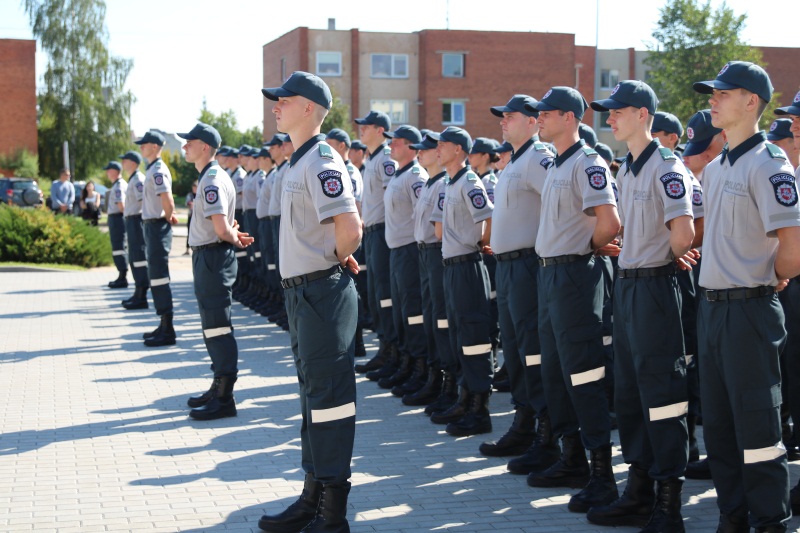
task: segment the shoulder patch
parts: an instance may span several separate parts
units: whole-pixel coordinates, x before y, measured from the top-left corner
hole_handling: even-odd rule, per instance
[[[143,190],[143,184],[141,181],[136,183],[136,187],[137,191],[141,193]]]
[[[320,181],[323,193],[330,198],[334,198],[340,196],[343,192],[343,185],[341,172],[334,170],[325,170],[317,175]]]
[[[416,198],[419,198],[422,188],[424,184],[423,182],[418,181],[413,183],[412,184],[411,186]]]
[[[794,176],[787,173],[778,173],[769,178],[769,179],[773,186],[776,195],[776,199],[779,204],[786,206],[793,206],[797,204],[798,200],[798,195]]]
[[[535,150],[540,151],[545,151],[547,150],[547,146],[543,143],[538,141],[535,141],[533,145]]]
[[[775,159],[782,159],[786,160],[786,155],[784,151],[779,147],[773,144],[768,142],[766,146],[771,157]]]
[[[444,192],[440,192],[437,204],[438,210],[443,211],[445,197],[445,193]]]
[[[668,197],[675,199],[679,199],[685,196],[686,192],[683,180],[683,175],[675,172],[671,172],[660,177],[660,181],[661,181]]]
[[[602,190],[606,188],[608,182],[606,168],[602,166],[591,166],[585,169],[591,187],[596,190]]]
[[[616,183],[612,181],[611,184],[612,189],[614,196],[615,202],[619,203],[618,191]]]
[[[593,156],[595,156],[599,154],[592,148],[588,146],[584,146],[582,149],[583,153],[588,157]]]
[[[209,185],[204,188],[204,196],[206,203],[211,204],[215,204],[219,199],[219,191],[217,186],[213,185]]]
[[[329,159],[333,159],[334,158],[333,154],[332,149],[328,144],[324,143],[319,143],[318,148],[319,146],[319,153],[321,157]]]
[[[699,207],[703,205],[703,193],[702,188],[694,186],[693,189],[692,200],[692,204]]]
[[[163,185],[164,181],[164,175],[161,173],[157,173],[153,175],[154,181],[155,185]]]
[[[677,160],[677,158],[673,152],[669,149],[665,147],[659,147],[659,149],[658,150],[661,156],[664,161],[675,160]]]
[[[384,173],[388,176],[390,177],[395,175],[397,169],[396,167],[396,163],[393,161],[387,161],[383,163]]]
[[[554,162],[554,158],[549,156],[548,157],[542,158],[539,162],[539,163],[543,168],[548,169],[552,166]]]
[[[470,171],[469,170],[466,174],[466,179],[469,181],[473,182],[478,180],[480,178],[474,172]]]
[[[478,188],[471,190],[468,194],[473,206],[477,209],[483,209],[486,205],[486,199],[484,195],[483,189]]]
[[[384,155],[391,155],[391,149],[389,146],[385,146],[383,151]]]
[[[355,172],[356,168],[355,167],[352,163],[349,162],[345,164],[348,171],[351,175]]]

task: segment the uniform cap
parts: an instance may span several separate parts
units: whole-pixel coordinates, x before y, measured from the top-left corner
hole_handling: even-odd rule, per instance
[[[498,154],[511,152],[513,151],[513,147],[510,143],[506,142],[503,142],[494,152]]]
[[[711,114],[709,109],[699,111],[691,117],[687,124],[686,133],[688,139],[683,154],[686,156],[691,156],[701,154],[707,149],[715,135],[719,134],[722,130],[713,126],[711,119]]]
[[[263,145],[268,147],[273,146],[280,145],[287,141],[287,135],[279,133],[273,135],[272,139]]]
[[[614,159],[614,155],[613,152],[609,146],[603,143],[597,142],[593,148],[609,165]]]
[[[729,90],[737,88],[744,89],[757,95],[764,100],[770,102],[773,92],[773,87],[766,71],[761,67],[753,63],[742,61],[730,61],[720,70],[715,80],[702,81],[694,83],[693,87],[696,92],[707,94],[712,94],[714,89],[721,90]]]
[[[252,150],[252,146],[245,144],[244,144],[239,147],[239,152],[241,156],[249,156]]]
[[[118,157],[122,160],[129,160],[134,162],[137,164],[141,164],[142,160],[142,156],[137,152],[133,151],[129,151],[124,154]]]
[[[399,138],[407,140],[414,144],[422,142],[422,136],[419,130],[413,126],[403,125],[397,128],[392,132],[383,131],[384,137],[392,139],[393,138]]]
[[[644,82],[636,80],[625,80],[617,84],[611,92],[609,98],[595,101],[591,103],[592,109],[596,111],[607,111],[613,109],[620,109],[628,107],[641,108],[646,108],[651,115],[654,114],[657,108],[658,100],[652,88]]]
[[[218,149],[217,154],[219,156],[227,156],[229,151],[231,150],[231,147],[227,145],[223,145]]]
[[[522,94],[516,94],[503,106],[495,106],[490,108],[491,113],[498,117],[502,117],[504,113],[520,112],[526,116],[533,117],[538,117],[538,112],[532,107],[537,103],[536,99],[530,96]],[[531,110],[527,108],[526,104],[531,106]]]
[[[213,126],[200,122],[198,122],[189,133],[177,133],[178,136],[188,141],[193,140],[199,140],[215,149],[221,146],[221,137],[217,130]]]
[[[789,106],[777,108],[775,110],[775,115],[795,115],[800,116],[800,92],[798,92],[793,99],[793,103]]]
[[[496,140],[489,138],[479,137],[474,140],[472,148],[469,154],[494,154],[497,148],[499,148],[499,144]]]
[[[326,134],[326,139],[331,139],[339,141],[345,144],[349,148],[351,145],[351,140],[349,134],[345,131],[339,128],[333,128]]]
[[[264,158],[270,158],[272,157],[267,147],[263,147],[259,149],[254,149],[253,157]]]
[[[103,166],[103,170],[108,170],[113,169],[118,171],[122,171],[122,167],[120,163],[116,161],[110,161],[104,168]]]
[[[367,146],[362,142],[360,140],[356,139],[351,142],[350,147],[352,149],[356,149],[365,151],[367,150]]]
[[[332,96],[329,88],[325,82],[317,76],[308,72],[296,71],[283,83],[282,87],[274,88],[263,88],[262,92],[265,97],[271,100],[277,100],[282,97],[302,96],[315,103],[327,109],[331,109],[332,105]]]
[[[156,131],[150,131],[146,132],[142,138],[133,142],[138,145],[153,143],[151,144],[157,144],[158,146],[162,146],[165,144],[165,140],[164,136],[160,133]]]
[[[562,86],[556,86],[547,91],[541,100],[532,105],[526,103],[526,109],[537,112],[559,110],[567,112],[573,112],[576,118],[580,120],[583,116],[588,106],[585,100],[579,92],[573,88]]]
[[[379,127],[383,127],[385,131],[389,131],[391,128],[391,118],[385,113],[377,111],[371,111],[363,118],[354,119],[354,123],[361,125],[374,125]]]
[[[236,148],[230,148],[226,154],[227,157],[236,157],[238,158],[240,154],[238,149]]]
[[[794,136],[790,129],[792,125],[792,120],[787,118],[775,119],[771,125],[767,134],[767,139],[770,141],[775,141],[783,139],[792,139]]]
[[[683,134],[683,127],[679,119],[675,115],[668,113],[659,111],[654,114],[654,121],[651,129],[651,133],[662,131],[668,133],[674,133],[680,138]]]
[[[581,123],[578,130],[579,136],[590,147],[594,147],[598,143],[598,139],[596,133],[591,127],[584,123]]]
[[[439,142],[450,142],[461,147],[466,154],[470,153],[472,146],[472,140],[467,131],[461,128],[450,126],[440,133],[437,134],[433,133],[427,135]]]

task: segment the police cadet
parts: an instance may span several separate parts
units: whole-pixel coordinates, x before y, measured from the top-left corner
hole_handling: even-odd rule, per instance
[[[586,145],[592,148],[594,148],[598,142],[598,139],[595,131],[591,127],[584,123],[580,123],[578,132],[579,134],[579,138],[583,140]]]
[[[618,279],[614,285],[614,351],[616,412],[624,460],[629,464],[628,481],[624,494],[609,505],[592,507],[587,514],[590,522],[612,526],[622,525],[643,527],[642,532],[684,532],[681,510],[682,475],[687,463],[688,441],[685,418],[688,408],[681,316],[681,298],[673,261],[684,256],[690,249],[694,235],[691,202],[691,183],[686,169],[669,148],[664,148],[651,132],[658,100],[651,88],[642,81],[628,80],[617,84],[609,98],[591,102],[594,111],[610,113],[607,121],[618,141],[626,142],[629,152],[616,177],[619,194],[619,209],[624,241],[619,257]],[[657,495],[653,489],[654,479],[658,486]]]
[[[398,340],[398,333],[394,325],[391,293],[390,254],[385,235],[385,218],[384,191],[397,169],[396,162],[391,159],[391,148],[386,145],[383,133],[391,129],[391,121],[388,115],[381,112],[371,111],[363,118],[354,119],[359,126],[360,139],[367,147],[368,153],[362,175],[364,186],[362,198],[362,216],[364,227],[364,245],[368,275],[368,305],[373,323],[373,328],[379,340],[379,349],[376,355],[366,363],[356,366],[356,371],[367,374],[368,378],[375,381],[390,377],[397,371],[400,354],[397,344]]]
[[[796,169],[800,164],[800,149],[795,141],[794,136],[791,130],[792,124],[792,120],[787,118],[778,118],[771,125],[767,137],[769,141],[784,150],[791,165]]]
[[[271,221],[269,214],[269,206],[275,174],[275,167],[269,146],[265,145],[259,150],[258,162],[260,170],[264,173],[264,178],[259,190],[255,211],[258,225],[258,238],[255,243],[259,250],[258,254],[261,265],[260,270],[263,282],[268,290],[266,299],[257,310],[262,316],[267,316],[278,310],[280,297],[279,296],[280,291],[279,280],[276,274],[276,270]]]
[[[288,133],[297,147],[284,177],[282,208],[280,271],[286,295],[292,349],[297,367],[303,423],[301,429],[302,466],[306,473],[305,486],[300,498],[281,514],[261,517],[259,527],[265,531],[350,532],[346,516],[351,461],[354,441],[356,388],[353,364],[353,341],[357,320],[356,292],[352,279],[343,273],[343,266],[357,274],[357,264],[350,254],[360,245],[361,225],[344,161],[324,140],[320,127],[332,103],[331,93],[323,80],[309,73],[295,71],[281,88],[263,89],[264,96],[277,102],[273,108],[278,129]]]
[[[364,168],[364,161],[366,154],[367,147],[364,143],[357,139],[351,142],[349,153],[349,158],[353,165],[363,174]]]
[[[127,253],[125,248],[126,238],[125,223],[123,217],[124,205],[128,184],[121,176],[122,166],[118,161],[111,161],[104,168],[106,174],[112,185],[109,192],[108,207],[108,222],[112,251],[112,257],[119,274],[117,279],[108,283],[108,288],[128,288],[127,274],[128,268]]]
[[[714,80],[694,83],[695,91],[710,95],[712,124],[724,130],[728,143],[721,155],[706,167],[703,179],[706,213],[703,266],[699,281],[704,290],[698,313],[698,343],[705,442],[720,511],[720,529],[724,531],[785,531],[789,516],[789,481],[786,451],[781,442],[779,354],[786,337],[784,315],[774,289],[800,273],[800,216],[795,175],[782,150],[767,142],[765,133],[758,130],[758,122],[774,91],[766,71],[750,62],[732,61],[725,65]]]
[[[236,193],[236,200],[235,219],[240,227],[244,228],[244,219],[242,207],[242,198],[244,183],[246,172],[242,166],[245,156],[242,155],[242,149],[250,149],[249,145],[243,145],[238,148],[233,148],[227,152],[228,166],[227,170],[234,185]],[[239,301],[247,292],[249,288],[248,282],[249,266],[247,259],[247,251],[243,250],[236,250],[235,254],[238,264],[237,279],[233,289],[233,298]]]
[[[258,219],[256,215],[256,208],[259,190],[263,183],[265,175],[259,168],[259,148],[251,148],[247,153],[244,163],[247,173],[244,181],[242,195],[243,223],[243,230],[257,241],[261,238],[258,231]],[[250,282],[251,288],[249,296],[243,299],[242,303],[254,309],[258,308],[267,296],[266,287],[262,282],[263,277],[261,271],[261,252],[254,246],[247,249],[248,268],[250,272]]]
[[[145,345],[150,346],[172,345],[177,343],[173,324],[173,304],[170,283],[168,259],[172,244],[172,225],[177,223],[177,217],[174,212],[174,203],[171,184],[172,180],[170,170],[161,159],[161,152],[166,139],[158,131],[150,131],[134,143],[140,145],[142,154],[148,161],[144,186],[142,213],[149,276],[152,295],[157,314],[161,319],[160,325],[154,331],[145,334]]]
[[[490,330],[491,315],[489,299],[490,288],[487,270],[482,260],[481,252],[490,252],[492,204],[488,199],[482,182],[466,162],[472,147],[472,139],[464,129],[450,126],[438,135],[437,151],[439,162],[451,177],[444,187],[445,196],[442,200],[442,210],[434,220],[436,235],[442,239],[442,252],[444,267],[445,300],[451,346],[458,359],[461,369],[460,388],[457,400],[445,410],[432,413],[431,422],[446,425],[446,432],[454,436],[465,436],[491,432],[492,428],[489,407],[493,369]]]
[[[504,141],[509,142],[514,149],[510,162],[504,169],[495,193],[491,247],[497,262],[497,298],[504,359],[508,373],[515,416],[510,428],[497,442],[484,443],[480,447],[480,453],[490,456],[504,456],[525,455],[508,463],[508,469],[514,474],[525,474],[546,469],[558,459],[559,449],[553,437],[544,394],[541,375],[541,353],[538,331],[537,261],[535,242],[540,222],[541,197],[547,170],[553,164],[553,154],[538,139],[538,112],[531,108],[537,101],[528,95],[516,94],[505,105],[489,108],[493,115],[499,117]]]
[[[711,121],[711,111],[707,109],[696,112],[689,120],[686,129],[687,141],[682,156],[683,162],[697,180],[702,184],[704,168],[720,154],[726,141],[725,134],[721,128],[716,128]]]
[[[200,174],[198,186],[199,193],[193,207],[194,221],[190,227],[189,242],[193,252],[192,260],[195,291],[199,309],[204,342],[213,364],[214,377],[210,390],[199,396],[191,397],[188,402],[191,417],[200,420],[210,420],[237,415],[233,391],[237,376],[238,351],[231,320],[231,293],[237,266],[233,249],[246,247],[253,242],[253,238],[235,228],[234,212],[235,204],[235,189],[229,177],[215,159],[215,153],[220,144],[220,136],[216,129],[204,123],[197,123],[189,133],[178,133],[187,142],[184,146],[186,161],[194,164]]]
[[[125,196],[124,207],[124,217],[128,247],[128,259],[135,285],[134,292],[130,298],[122,301],[123,308],[131,310],[148,308],[147,293],[149,286],[149,278],[147,268],[146,250],[142,218],[142,207],[145,175],[138,170],[143,158],[138,152],[129,151],[120,156],[122,168],[128,176],[128,184]]]
[[[410,146],[422,142],[420,131],[413,126],[404,125],[382,134],[390,140],[391,158],[398,165],[386,188],[384,195],[385,221],[385,241],[390,251],[391,296],[394,325],[398,338],[398,346],[401,356],[401,363],[395,373],[378,381],[379,387],[392,389],[392,394],[401,398],[422,388],[427,378],[427,344],[423,322],[419,266],[419,250],[414,235],[414,211],[423,187],[429,175],[417,160],[417,150]]]
[[[553,143],[559,154],[548,171],[542,195],[542,212],[535,246],[540,266],[538,273],[539,329],[542,360],[542,377],[553,433],[562,437],[562,452],[559,461],[546,470],[529,474],[528,484],[535,487],[585,487],[571,498],[568,507],[573,512],[586,512],[590,507],[609,503],[617,498],[618,494],[611,467],[610,419],[603,381],[605,373],[602,334],[603,279],[601,271],[595,267],[594,251],[608,244],[619,232],[619,219],[605,161],[579,138],[578,126],[588,105],[577,90],[566,87],[553,87],[531,109],[539,112],[540,137]],[[591,469],[587,463],[584,447],[591,451]]]
[[[276,279],[280,280],[279,263],[280,256],[279,247],[279,237],[281,217],[281,201],[283,190],[283,176],[288,166],[288,161],[283,149],[283,144],[292,144],[287,134],[277,133],[267,144],[269,150],[276,165],[270,197],[269,214],[271,222],[274,264]],[[286,330],[288,326],[282,290],[278,292],[277,307],[273,313],[268,315],[268,319]]]

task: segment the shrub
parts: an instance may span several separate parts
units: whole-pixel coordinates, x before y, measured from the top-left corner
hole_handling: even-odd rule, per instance
[[[1,205],[0,210],[0,261],[15,262],[69,264],[90,267],[109,265],[112,261],[110,241],[107,235],[84,220],[68,216],[56,216],[47,209],[25,209],[13,206]]]

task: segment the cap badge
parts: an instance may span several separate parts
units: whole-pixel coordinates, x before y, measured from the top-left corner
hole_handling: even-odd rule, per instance
[[[689,127],[687,129],[687,136],[689,140],[693,139],[695,134],[693,128]]]
[[[719,72],[717,76],[718,77],[719,77],[725,73],[728,69],[730,65],[730,63],[727,63]]]
[[[612,96],[617,93],[620,87],[620,84],[618,83],[611,92],[610,95]]]
[[[546,92],[547,93],[543,96],[543,100],[548,98],[552,93],[552,89],[551,89]],[[800,93],[798,93],[798,98],[800,98]]]
[[[798,92],[794,98],[793,103],[800,103],[800,92]]]
[[[777,128],[779,122],[775,121],[771,124],[770,129],[771,133],[773,131]]]

